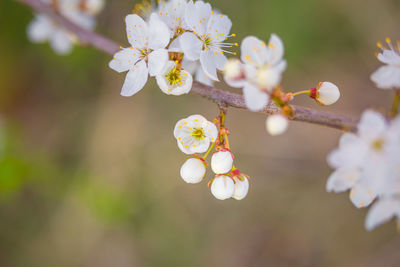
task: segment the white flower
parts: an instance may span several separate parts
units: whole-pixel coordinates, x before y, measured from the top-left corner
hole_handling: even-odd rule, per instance
[[[193,184],[198,183],[202,181],[205,175],[206,171],[206,167],[205,163],[201,160],[197,158],[190,158],[183,164],[180,170],[180,174],[183,180],[187,183],[191,183]]]
[[[196,1],[194,4],[191,0],[186,7],[185,20],[189,28],[193,32],[185,32],[180,38],[181,47],[185,55],[188,59],[193,61],[200,60],[201,65],[205,74],[215,81],[218,81],[217,73],[216,70],[223,70],[225,64],[227,59],[223,52],[230,53],[224,49],[237,44],[225,43],[224,41],[230,37],[229,34],[232,24],[230,20],[226,15],[216,14],[211,10],[211,5],[202,1]]]
[[[192,87],[193,80],[191,74],[179,67],[178,68],[176,63],[172,61],[168,61],[163,70],[160,74],[156,76],[157,83],[160,88],[165,94],[172,95],[180,95],[189,93]]]
[[[267,132],[273,136],[280,135],[287,131],[288,125],[288,120],[286,117],[286,116],[280,114],[276,114],[274,115],[268,116],[267,120],[266,121],[266,126]]]
[[[375,111],[368,110],[364,112],[358,125],[358,134],[345,133],[341,138],[338,149],[334,150],[328,157],[328,164],[337,170],[330,177],[327,183],[327,191],[342,192],[351,189],[350,198],[354,205],[359,208],[368,206],[378,196],[382,196],[400,193],[400,157],[397,156],[400,154],[400,115],[389,124],[383,116]]]
[[[389,197],[383,198],[377,201],[370,209],[366,217],[365,226],[368,231],[372,230],[383,223],[387,222],[394,217],[397,217],[397,224],[400,225],[400,199],[398,195],[394,197]]]
[[[121,93],[122,96],[131,96],[135,94],[143,88],[147,81],[148,75],[153,76],[160,74],[168,60],[168,52],[165,48],[168,44],[170,39],[169,30],[165,23],[160,20],[157,15],[153,13],[150,18],[149,24],[137,15],[133,14],[126,16],[127,35],[129,42],[132,46],[128,48],[124,48],[114,55],[114,59],[110,62],[109,67],[119,72],[123,72],[128,71]]]
[[[328,82],[320,82],[317,88],[311,89],[310,97],[316,100],[319,104],[324,105],[330,105],[335,103],[340,97],[340,93],[339,89],[335,84]]]
[[[264,42],[253,36],[246,37],[241,44],[241,59],[244,64],[242,67],[242,75],[233,80],[229,76],[225,76],[226,82],[233,87],[243,88],[243,93],[247,108],[253,111],[260,111],[267,105],[270,99],[269,94],[276,87],[281,83],[282,74],[286,68],[286,62],[283,58],[284,48],[282,41],[277,35],[272,34],[269,41],[268,45]]]
[[[396,89],[400,88],[400,42],[393,46],[390,39],[386,38],[387,47],[383,46],[382,43],[378,42],[378,47],[383,51],[377,54],[378,60],[387,65],[381,67],[375,72],[371,76],[371,80],[376,83],[377,87],[384,89]]]
[[[247,178],[243,176],[243,180],[241,180],[235,177],[234,179],[235,181],[235,191],[233,196],[232,197],[237,200],[241,200],[245,198],[247,196],[249,188],[249,182]]]
[[[230,150],[226,149],[213,153],[211,160],[211,167],[214,173],[217,174],[225,174],[231,171],[233,166],[233,155]]]
[[[227,176],[221,175],[223,176],[216,176],[212,182],[211,187],[211,191],[215,198],[220,199],[218,200],[223,200],[231,198],[234,195],[235,191],[235,185],[232,179],[228,176]]]
[[[225,65],[224,70],[224,76],[227,81],[228,79],[228,85],[230,81],[231,82],[243,79],[244,78],[243,76],[244,72],[242,64],[240,60],[236,59],[229,59]]]
[[[202,153],[206,152],[209,147],[211,142],[215,142],[218,135],[218,131],[216,126],[211,122],[207,121],[203,116],[199,115],[192,115],[185,119],[178,121],[175,127],[174,131],[174,135],[177,140],[178,147],[186,154]]]

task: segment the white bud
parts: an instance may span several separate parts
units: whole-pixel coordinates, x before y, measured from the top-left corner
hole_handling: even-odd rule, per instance
[[[194,184],[202,181],[205,175],[206,171],[206,167],[204,163],[204,162],[197,158],[189,158],[182,166],[180,172],[180,174],[182,178],[185,182]]]
[[[325,105],[330,105],[336,102],[340,97],[340,92],[338,88],[335,84],[328,82],[324,82],[320,83],[317,89],[317,93],[316,100],[322,104]]]
[[[231,170],[233,166],[233,158],[232,153],[228,150],[222,150],[213,154],[211,160],[211,167],[214,173],[219,174],[225,174],[231,171]]]
[[[285,116],[280,114],[275,114],[277,115],[272,115],[267,118],[266,123],[266,128],[267,132],[273,136],[280,135],[287,131],[288,125],[288,120]]]
[[[271,90],[280,84],[281,78],[281,73],[276,70],[272,68],[263,68],[259,70],[258,71],[256,75],[256,81],[257,85],[261,88],[266,89],[269,91]]]
[[[235,182],[235,191],[233,197],[233,198],[237,200],[241,200],[245,198],[248,192],[249,188],[249,183],[248,179],[244,177],[244,180],[242,181],[237,178],[234,178]]]
[[[104,0],[86,0],[85,3],[85,7],[87,12],[92,15],[97,15],[103,8],[105,3]]]
[[[222,200],[224,200],[232,197],[235,191],[235,185],[233,181],[230,177],[226,176],[218,176],[214,178],[214,179],[211,186],[211,191],[215,198]]]
[[[235,79],[240,76],[241,76],[242,72],[242,69],[240,60],[236,59],[229,59],[225,65],[224,70],[225,78],[231,80]]]

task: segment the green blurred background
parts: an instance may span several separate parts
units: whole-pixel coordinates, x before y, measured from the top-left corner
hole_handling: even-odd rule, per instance
[[[341,133],[321,126],[292,122],[286,135],[272,138],[264,130],[265,116],[230,108],[226,123],[232,134],[230,139],[238,167],[252,178],[249,196],[243,201],[219,201],[213,198],[205,182],[198,185],[186,185],[179,176],[179,170],[186,157],[178,150],[172,132],[175,122],[189,115],[199,113],[211,119],[217,114],[216,106],[198,96],[190,95],[178,97],[166,96],[151,81],[139,94],[126,99],[119,95],[124,76],[109,69],[107,65],[111,57],[89,48],[76,47],[71,55],[62,57],[54,54],[47,44],[35,46],[26,39],[26,28],[33,15],[29,9],[11,0],[1,0],[0,5],[0,101],[1,123],[0,176],[0,266],[305,266],[400,266],[400,241],[392,222],[368,234],[363,227],[366,211],[354,209],[346,194],[337,195],[325,193],[325,183],[331,171],[325,161],[326,155],[336,146]],[[247,35],[255,35],[265,40],[275,31],[285,42],[288,67],[283,84],[287,91],[306,89],[326,80],[338,83],[343,97],[333,106],[321,108],[305,97],[296,100],[297,104],[334,112],[358,115],[367,107],[381,108],[390,105],[391,94],[375,89],[368,76],[380,65],[374,56],[376,42],[386,37],[399,38],[400,4],[399,0],[215,0],[210,3],[233,19],[233,29],[239,41]],[[109,0],[98,20],[98,31],[126,45],[123,17],[133,9],[134,0]]]

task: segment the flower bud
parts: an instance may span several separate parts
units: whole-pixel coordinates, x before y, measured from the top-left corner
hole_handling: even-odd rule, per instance
[[[87,0],[83,3],[85,3],[85,8],[87,12],[88,13],[92,15],[97,15],[103,9],[105,2],[104,0]]]
[[[185,182],[194,184],[202,181],[204,177],[206,172],[206,168],[205,163],[201,160],[197,158],[189,158],[182,166],[180,172],[180,174],[182,178]]]
[[[235,177],[234,179],[235,181],[235,191],[233,197],[233,198],[237,200],[241,200],[245,198],[248,192],[249,188],[249,182],[247,178],[243,176],[243,180],[241,180]]]
[[[224,70],[225,77],[230,80],[232,80],[236,79],[242,75],[242,68],[240,60],[236,59],[229,59],[225,65]]]
[[[215,198],[222,200],[224,200],[232,197],[235,192],[235,185],[232,179],[228,176],[218,176],[214,178],[214,179],[211,186],[211,191]]]
[[[212,156],[211,161],[211,167],[214,173],[219,174],[225,174],[231,171],[231,170],[233,166],[233,156],[229,149],[225,149],[214,153]]]
[[[340,97],[340,92],[338,88],[335,84],[328,82],[321,82],[316,89],[311,89],[310,97],[313,98],[319,103],[323,105],[330,105],[336,102]]]
[[[269,134],[273,136],[280,135],[284,133],[287,130],[288,126],[288,120],[285,116],[280,114],[275,114],[277,115],[272,115],[267,118],[266,123],[266,129]]]
[[[256,77],[256,82],[259,87],[268,91],[270,91],[274,88],[280,84],[281,78],[281,74],[276,70],[272,68],[263,68],[259,70],[258,71]]]

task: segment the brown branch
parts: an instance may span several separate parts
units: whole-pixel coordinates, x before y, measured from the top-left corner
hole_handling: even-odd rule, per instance
[[[45,14],[64,27],[75,34],[84,45],[90,45],[108,54],[112,55],[120,49],[120,45],[112,41],[97,33],[81,28],[56,12],[50,7],[39,0],[16,0],[28,6],[38,13]],[[307,108],[296,106],[292,106],[294,110],[293,120],[317,124],[343,130],[355,131],[358,119],[348,116],[318,111]],[[242,109],[247,109],[242,95],[222,90],[204,85],[197,82],[194,82],[191,93],[199,95],[219,105],[225,105]],[[259,112],[268,115],[280,113],[280,108],[271,102],[266,108]]]

